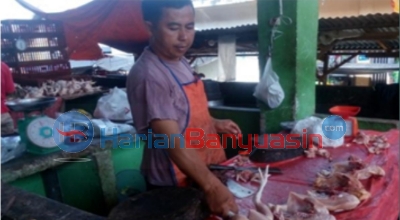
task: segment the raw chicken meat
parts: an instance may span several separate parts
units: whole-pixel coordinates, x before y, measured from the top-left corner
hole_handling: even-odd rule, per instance
[[[385,171],[380,167],[375,165],[372,165],[358,171],[357,170],[355,174],[357,179],[362,180],[368,179],[372,176],[383,176],[385,175]]]
[[[255,196],[253,200],[254,204],[255,204],[256,210],[253,209],[249,210],[248,217],[246,217],[242,215],[237,215],[232,218],[232,219],[237,220],[273,220],[274,216],[268,206],[263,203],[262,203],[261,199],[262,193],[266,185],[268,180],[269,174],[268,175],[269,166],[267,166],[263,175],[259,169],[259,171],[261,179],[261,183],[258,191]]]
[[[238,166],[244,166],[246,164],[250,161],[248,156],[243,155],[239,155],[239,157],[234,160],[235,165]]]
[[[253,176],[253,172],[249,170],[246,170],[242,171],[236,174],[236,181],[241,182],[248,182],[251,178]]]
[[[86,81],[82,79],[82,80],[78,81],[78,80],[73,79],[69,81],[63,80],[53,81],[55,80],[49,80],[43,83],[41,87],[33,87],[27,86],[23,87],[15,83],[16,86],[18,98],[38,98],[46,96],[52,96],[50,97],[60,96],[80,94],[84,94],[96,92],[101,91],[101,86],[92,87],[96,83],[90,80]]]
[[[376,165],[367,165],[359,158],[350,155],[347,161],[335,164],[331,172],[324,170],[319,173],[314,183],[314,190],[309,190],[305,196],[294,192],[290,192],[287,204],[278,205],[270,204],[266,205],[261,201],[261,197],[269,176],[267,167],[264,174],[260,171],[259,176],[261,180],[260,188],[254,198],[255,209],[249,210],[248,217],[242,215],[238,215],[231,219],[240,220],[272,220],[276,219],[281,220],[333,220],[337,219],[329,212],[340,212],[354,209],[363,201],[368,199],[371,195],[364,187],[360,180],[364,180],[374,176],[384,176],[385,172],[382,168]],[[308,151],[316,153],[319,149],[314,147],[315,151]]]
[[[312,197],[291,192],[287,203],[287,211],[283,213],[284,219],[287,220],[295,220],[299,219],[316,220],[335,220],[336,218],[329,214],[329,210],[322,204]]]
[[[380,154],[386,149],[390,147],[390,145],[387,141],[387,139],[385,136],[379,135],[371,135],[369,136],[361,132],[359,132],[353,140],[353,142],[359,144],[363,144],[367,149],[370,154]]]
[[[315,158],[317,156],[323,157],[329,159],[331,162],[332,158],[330,157],[330,153],[325,149],[323,149],[319,148],[314,145],[310,145],[311,147],[307,148],[309,149],[304,151],[306,155],[307,158]]]
[[[359,205],[360,201],[357,197],[348,193],[344,192],[338,192],[332,195],[325,194],[321,193],[317,193],[316,191],[308,191],[308,195],[312,197],[322,204],[323,205],[330,211],[337,212],[351,210],[355,208]]]
[[[381,167],[374,165],[368,166],[364,163],[358,157],[351,156],[348,161],[335,164],[332,173],[319,173],[317,178],[314,183],[314,187],[319,191],[326,193],[331,193],[337,191],[345,192],[351,194],[355,196],[361,201],[368,199],[370,197],[370,193],[365,189],[360,180],[364,180],[369,178],[374,175],[379,176],[385,175],[385,171]]]

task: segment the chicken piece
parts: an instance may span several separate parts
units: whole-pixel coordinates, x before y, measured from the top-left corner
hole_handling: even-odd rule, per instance
[[[380,167],[375,165],[371,165],[363,169],[356,171],[355,176],[358,180],[363,180],[368,179],[372,176],[383,176],[385,175],[385,171]]]
[[[335,217],[329,214],[329,210],[322,204],[312,197],[291,192],[287,203],[287,210],[284,214],[285,220],[293,219],[298,219],[319,220],[335,220]]]
[[[68,88],[66,87],[64,87],[60,90],[59,95],[62,96],[68,95]]]
[[[331,162],[332,158],[331,159],[330,154],[326,149],[322,149],[317,147],[313,145],[313,146],[304,151],[306,155],[307,158],[315,158],[317,156],[323,157],[330,160]]]
[[[351,210],[355,208],[359,205],[360,201],[357,197],[351,194],[344,192],[340,192],[333,195],[330,195],[318,193],[314,191],[308,191],[308,195],[312,197],[327,208],[330,211],[337,212]]]
[[[370,197],[370,193],[364,189],[364,187],[360,181],[354,175],[335,172],[328,176],[328,177],[320,175],[317,178],[313,186],[319,191],[327,193],[338,191],[346,192],[355,196],[361,201],[368,199]]]
[[[90,83],[89,82],[85,82],[83,86],[82,85],[82,90],[83,88],[84,92],[88,93],[92,93],[94,90],[94,89]]]
[[[265,216],[259,212],[253,209],[252,208],[249,212],[248,216],[248,220],[273,220],[273,215],[272,218],[270,218],[266,216]]]
[[[289,198],[287,204],[287,212],[295,213],[298,212],[308,213],[312,214],[316,213],[323,214],[329,214],[329,210],[315,199],[315,198],[304,195],[301,195],[294,192],[289,193]]]
[[[348,158],[348,161],[336,163],[333,167],[333,172],[346,173],[350,173],[356,171],[354,170],[359,170],[365,168],[366,166],[359,157],[351,156]]]
[[[370,141],[370,137],[367,135],[361,132],[358,132],[358,133],[354,139],[353,142],[358,143],[356,144],[361,144],[368,145]]]
[[[306,155],[307,158],[315,158],[317,154],[318,148],[314,147],[310,147],[312,148],[307,148],[309,149],[304,151]]]
[[[317,155],[323,157],[330,160],[329,161],[333,160],[332,159],[329,152],[325,149],[318,149],[317,151]]]
[[[28,92],[25,96],[24,98],[38,98],[43,97],[44,93],[44,88],[30,87]]]
[[[250,182],[261,183],[261,177],[259,173],[254,173],[256,174],[253,174],[250,180]]]
[[[95,86],[97,87],[93,87],[95,92],[101,91],[101,89],[102,91],[101,86]]]
[[[67,95],[71,95],[75,94],[75,89],[73,87],[69,87],[67,90]]]
[[[249,160],[248,156],[241,155],[237,157],[234,161],[235,165],[238,166],[244,166],[247,162],[248,164]]]
[[[238,181],[245,182],[245,183],[249,181],[253,174],[253,172],[249,170],[245,170],[243,171],[242,171],[236,174],[236,181]]]
[[[281,220],[285,220],[284,213],[287,212],[287,205],[275,205],[269,204],[269,207],[276,219]]]

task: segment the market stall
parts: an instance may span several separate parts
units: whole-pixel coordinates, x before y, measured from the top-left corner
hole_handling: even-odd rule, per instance
[[[143,142],[139,146],[127,148],[121,147],[121,139],[112,137],[106,142],[96,137],[84,151],[70,153],[64,152],[52,142],[45,142],[53,139],[50,131],[53,127],[56,113],[64,113],[69,109],[58,100],[81,100],[81,107],[89,104],[81,99],[90,95],[102,95],[105,91],[95,86],[91,81],[71,79],[65,80],[59,78],[43,81],[36,88],[18,87],[20,96],[7,104],[16,111],[24,112],[23,118],[19,118],[18,129],[21,135],[20,139],[9,139],[11,153],[14,146],[25,145],[27,151],[21,150],[2,166],[2,181],[8,184],[20,187],[48,198],[94,214],[122,219],[123,214],[129,219],[152,215],[153,219],[160,219],[166,216],[176,219],[195,219],[189,217],[210,216],[199,192],[182,188],[178,189],[144,192],[146,189],[143,178],[138,171],[142,158]],[[254,200],[267,204],[266,209],[271,209],[277,215],[295,215],[297,211],[305,215],[313,215],[322,210],[322,216],[339,219],[374,219],[378,216],[385,216],[389,219],[397,218],[399,200],[391,195],[398,195],[398,185],[399,181],[397,163],[399,140],[399,130],[394,129],[383,133],[370,130],[359,130],[367,135],[360,135],[352,129],[351,135],[358,135],[355,143],[352,138],[340,146],[321,149],[312,153],[312,149],[301,150],[310,146],[304,142],[302,148],[291,151],[282,150],[277,154],[263,158],[264,151],[255,149],[251,155],[239,155],[221,164],[226,166],[210,166],[210,169],[227,169],[226,165],[240,167],[242,172],[228,171],[219,177],[237,197],[236,201],[242,215],[246,215],[255,207]],[[288,54],[279,54],[274,62],[280,63],[278,71],[282,79],[286,96],[285,103],[276,110],[259,110],[267,120],[250,124],[253,128],[268,123],[268,129],[262,129],[262,133],[269,133],[285,120],[297,120],[315,112],[310,97],[314,97],[313,89],[315,56],[311,45],[315,46],[317,29],[316,20],[317,6],[309,11],[304,10],[310,3],[298,2],[291,4],[289,12],[295,26],[287,29],[297,30],[293,35],[287,30],[276,46],[278,52],[287,50]],[[107,34],[97,34],[92,36],[92,42],[85,42],[86,48],[82,40],[90,32],[83,28],[91,25],[95,19],[98,26],[118,27],[111,18],[106,26],[102,20],[104,13],[99,13],[93,19],[77,19],[84,21],[78,26],[69,26],[68,30],[85,30],[77,34],[72,31],[66,36],[72,49],[68,52],[73,57],[99,57],[99,51],[86,49],[95,41],[106,41],[103,37],[113,33],[115,29],[109,29]],[[19,200],[13,204],[14,196],[18,196],[29,201],[37,201],[38,214],[26,209],[24,214],[41,219],[67,208],[57,203],[32,199],[9,187],[9,193],[3,201],[7,203],[8,216],[19,218],[23,205],[30,204]],[[78,111],[88,115],[93,123],[97,119],[97,129],[111,127],[105,115],[118,115],[111,109],[101,111],[93,108],[89,112]],[[128,4],[129,2],[94,2],[67,16],[72,20],[76,20],[76,16],[86,17],[89,8],[97,5],[96,9]],[[339,208],[331,204],[320,205],[316,201],[343,197],[339,195],[345,195],[350,199],[351,205]],[[112,95],[120,96],[126,102],[119,88],[95,101],[96,105],[102,103],[106,106],[112,101],[122,103]],[[340,172],[333,176],[347,178],[344,182],[330,184],[328,180],[331,173],[330,167],[338,163],[344,163]],[[258,167],[265,168],[267,164],[271,175],[266,185],[258,195],[257,190],[265,179],[261,174],[257,177]],[[88,219],[97,217],[81,213],[75,209],[68,209],[64,215],[54,217],[60,219],[68,217],[72,219],[86,215]],[[279,5],[266,1],[258,1],[260,5],[277,12]],[[308,190],[318,190],[314,187],[322,187],[324,192],[332,197],[317,192],[304,198]],[[268,12],[261,16],[265,25],[274,15]],[[259,49],[264,53],[267,51],[266,38],[260,37],[264,42]],[[148,38],[144,35],[137,35],[137,41],[142,42]],[[151,202],[156,202],[162,211],[155,211]],[[33,109],[20,108],[22,104],[34,105]],[[375,166],[375,171],[360,173],[371,166]],[[136,9],[130,13],[137,15],[137,2],[130,6]],[[32,116],[25,114],[39,110],[39,114]],[[140,32],[141,28],[131,29],[132,33]],[[130,110],[123,107],[124,113],[130,115]],[[25,134],[30,127],[36,128],[31,130],[31,135]],[[48,19],[53,16],[37,13]],[[318,178],[327,185],[318,185]],[[259,36],[266,35],[268,27]],[[252,167],[252,169],[243,171],[243,167]],[[122,48],[128,43],[118,43]],[[314,26],[310,26],[310,20],[314,20]],[[127,119],[120,124],[128,125]],[[287,40],[287,36],[294,37],[293,40]],[[41,201],[47,205],[39,206]]]

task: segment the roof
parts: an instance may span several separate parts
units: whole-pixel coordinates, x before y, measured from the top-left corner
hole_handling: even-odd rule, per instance
[[[397,27],[398,29],[399,23],[399,13],[384,14],[379,13],[375,14],[371,14],[358,16],[345,17],[327,18],[323,18],[319,19],[319,31],[326,31],[346,29],[361,29],[368,28],[368,29],[372,28],[393,27]]]
[[[65,37],[68,44],[69,59],[81,60],[102,58],[103,54],[97,43],[101,43],[126,52],[140,53],[147,44],[150,35],[147,30],[142,20],[140,1],[133,0],[129,1],[92,1],[78,8],[58,13],[45,13],[30,5],[23,0],[15,0],[39,17],[50,20],[59,20],[63,22],[64,26]],[[258,26],[254,23],[255,13],[257,9],[257,1],[254,0],[230,5],[196,9],[196,27],[201,30],[197,33],[193,48],[203,48],[209,39],[217,39],[218,35],[233,33],[238,35],[237,42],[241,43],[240,49],[244,51],[248,50],[257,51],[258,33]],[[368,50],[382,48],[386,51],[398,48],[398,32],[399,20],[398,13],[392,14],[378,14],[346,18],[326,18],[320,19],[320,38],[327,42],[333,34],[326,32],[347,29],[347,34],[351,33],[357,35],[365,33],[376,40],[355,38],[355,39],[337,42],[333,50],[354,50],[363,49]],[[205,31],[209,26],[218,28]],[[242,25],[231,28],[220,28],[223,27],[231,27],[238,24]],[[245,49],[249,46],[243,44],[250,44],[252,49]],[[230,17],[226,17],[228,13]],[[215,44],[213,50],[215,51]]]
[[[320,35],[334,31],[342,31],[342,33],[352,34],[354,37],[344,40],[340,40],[333,45],[332,53],[352,50],[366,52],[376,52],[389,53],[399,49],[399,42],[398,38],[399,30],[399,13],[393,13],[391,14],[372,14],[355,17],[332,18],[320,19],[319,24],[319,29]]]
[[[392,52],[396,53],[399,48],[399,42],[398,38],[399,32],[399,13],[383,14],[378,13],[359,16],[328,18],[319,18],[319,50],[333,43],[334,45],[328,53],[388,53]],[[219,35],[234,34],[238,37],[237,43],[240,44],[252,42],[257,42],[258,38],[258,24],[250,24],[227,28],[216,28],[198,31],[196,34],[195,47],[201,47],[203,41],[211,40],[217,40]]]

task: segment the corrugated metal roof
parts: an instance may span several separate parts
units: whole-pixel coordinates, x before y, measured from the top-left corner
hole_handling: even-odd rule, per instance
[[[227,33],[231,34],[238,33],[245,31],[258,31],[258,25],[256,24],[249,24],[245,25],[241,25],[233,27],[219,28],[214,28],[203,30],[196,31],[196,33],[201,34],[206,34],[204,35],[213,34],[223,34]]]
[[[319,31],[343,30],[346,29],[363,29],[367,28],[369,29],[373,28],[382,31],[394,31],[399,30],[399,13],[383,14],[377,13],[379,14],[373,14],[357,16],[347,17],[325,18],[319,19]],[[237,32],[248,29],[253,30],[257,30],[258,23],[252,23],[254,24],[241,25],[233,27],[219,28],[213,28],[201,30],[197,31],[197,33],[203,33],[223,31],[230,31]]]
[[[359,16],[330,18],[323,18],[319,19],[319,34],[331,31],[342,31],[344,30],[348,33],[362,34],[362,35],[371,33],[384,35],[385,33],[389,34],[399,33],[399,13],[392,13],[390,14],[372,14]],[[333,51],[352,50],[384,50],[383,45],[388,49],[393,50],[398,50],[399,48],[398,34],[396,38],[388,39],[366,39],[356,39],[342,40],[335,44],[335,45],[332,49]],[[197,31],[197,37],[202,38],[212,35],[235,34],[247,34],[252,32],[257,35],[258,28],[257,24],[250,24],[233,27],[225,28],[217,28],[199,31]],[[380,42],[376,41],[380,40]]]
[[[375,34],[374,39],[357,38],[346,40],[342,40],[336,43],[332,50],[336,51],[339,50],[389,50],[399,50],[399,44],[398,38],[399,28],[399,13],[393,13],[389,14],[372,14],[355,17],[329,18],[319,19],[319,33],[337,30],[344,30],[347,32],[356,33],[365,36],[369,34]]]
[[[357,16],[347,17],[327,18],[323,18],[319,19],[319,30],[322,31],[338,30],[349,29],[358,29],[371,28],[394,27],[399,27],[399,13],[383,14],[377,13],[379,14],[372,14]]]

